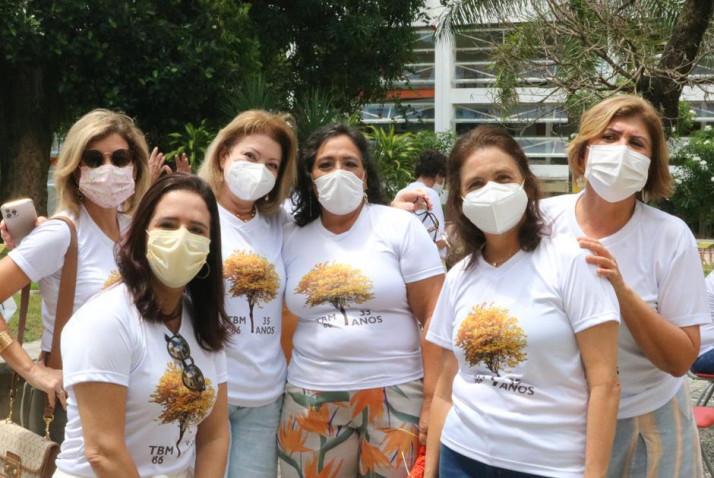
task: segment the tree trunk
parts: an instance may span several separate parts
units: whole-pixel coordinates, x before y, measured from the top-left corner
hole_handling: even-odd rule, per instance
[[[31,197],[39,214],[46,214],[47,196],[47,181],[53,128],[51,106],[47,92],[47,76],[43,67],[35,65],[22,65],[6,68],[0,84],[0,203],[21,197]]]
[[[637,91],[657,108],[663,116],[664,126],[668,134],[675,125],[679,115],[679,100],[683,87],[682,82],[676,80],[676,76],[686,77],[692,69],[692,62],[696,57],[714,10],[714,2],[710,0],[686,0],[683,6],[668,42],[664,49],[659,64],[660,69],[673,72],[671,75],[643,76],[638,82]]]

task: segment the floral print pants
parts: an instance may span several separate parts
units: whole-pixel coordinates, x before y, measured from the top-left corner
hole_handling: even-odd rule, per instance
[[[278,436],[280,470],[282,478],[402,478],[407,476],[415,460],[419,446],[418,433],[418,423],[423,397],[423,385],[421,379],[400,385],[355,391],[314,391],[287,385]]]

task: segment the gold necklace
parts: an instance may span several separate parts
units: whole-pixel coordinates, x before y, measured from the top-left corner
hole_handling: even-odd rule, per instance
[[[245,217],[239,213],[236,213],[236,217],[238,217],[241,221],[246,222],[254,218],[256,214],[257,211],[255,205],[254,205],[251,210],[247,218],[243,218]]]
[[[509,254],[504,258],[500,260],[498,260],[492,261],[485,258],[485,254],[482,254],[487,263],[491,265],[492,267],[496,268],[508,261],[511,258],[521,249],[519,248]]]

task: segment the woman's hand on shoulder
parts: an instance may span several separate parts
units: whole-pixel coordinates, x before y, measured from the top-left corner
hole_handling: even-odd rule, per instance
[[[431,201],[427,192],[421,189],[409,189],[407,190],[403,189],[397,193],[390,206],[412,212],[419,210],[431,210],[432,206]]]
[[[586,237],[579,237],[578,240],[581,248],[588,249],[592,254],[585,259],[588,263],[596,266],[598,275],[609,280],[618,296],[625,288],[625,282],[620,272],[619,267],[615,258],[598,240]]]

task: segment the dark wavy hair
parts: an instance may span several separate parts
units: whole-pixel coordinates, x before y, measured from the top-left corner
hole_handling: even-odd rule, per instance
[[[385,204],[385,202],[377,167],[369,151],[369,144],[363,134],[356,128],[343,124],[335,123],[322,127],[309,136],[300,151],[297,166],[298,171],[295,191],[294,214],[297,225],[303,227],[319,217],[321,213],[321,207],[314,188],[311,174],[318,150],[328,140],[340,136],[346,136],[350,139],[360,152],[364,168],[366,172],[367,186],[366,194],[369,202],[375,204]]]
[[[461,169],[466,160],[477,150],[489,147],[496,147],[511,157],[516,163],[521,174],[525,178],[524,189],[529,199],[525,214],[525,220],[520,226],[518,237],[521,249],[525,251],[532,251],[538,246],[542,237],[547,234],[539,207],[540,190],[538,179],[530,169],[526,155],[512,136],[503,128],[491,126],[480,126],[459,137],[450,154],[447,165],[448,196],[447,207],[453,212],[456,240],[462,247],[461,257],[470,256],[468,267],[474,266],[481,255],[485,240],[484,234],[463,214],[462,207],[463,201],[461,191]]]
[[[439,151],[431,149],[421,152],[416,161],[414,174],[415,178],[424,177],[431,178],[435,178],[438,176],[446,176],[446,156]]]
[[[219,217],[216,200],[208,184],[198,177],[177,173],[160,177],[146,192],[134,213],[130,228],[117,252],[117,264],[123,281],[133,296],[135,304],[143,319],[150,322],[161,322],[161,312],[151,282],[153,275],[146,256],[147,230],[157,205],[164,196],[171,191],[182,190],[193,192],[203,199],[210,214],[210,249],[207,257],[208,275],[204,278],[196,276],[186,286],[187,303],[197,342],[204,350],[211,351],[221,350],[228,339],[228,320],[224,307],[224,294]]]

